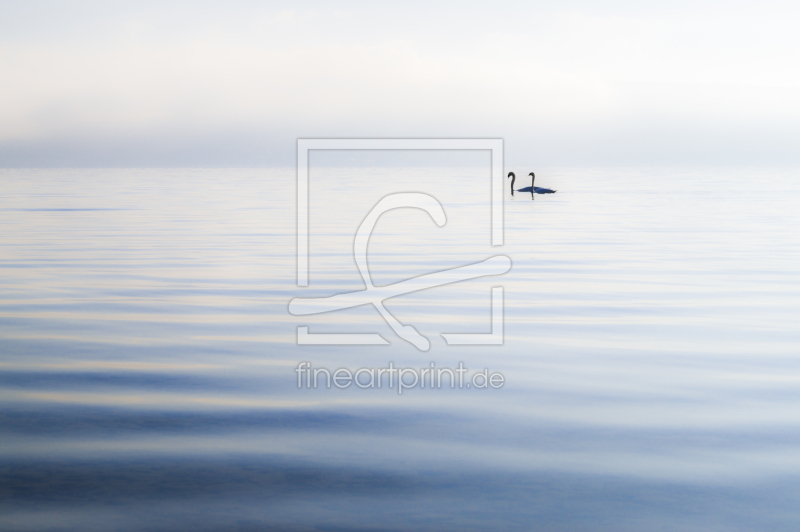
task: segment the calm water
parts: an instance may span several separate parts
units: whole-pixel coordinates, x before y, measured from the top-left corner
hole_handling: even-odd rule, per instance
[[[798,530],[800,519],[800,178],[797,171],[761,169],[539,169],[536,185],[559,189],[551,196],[505,195],[505,246],[491,247],[488,168],[311,168],[310,287],[296,287],[295,169],[174,170],[0,170],[0,529],[13,530]],[[385,303],[398,319],[417,328],[433,345],[426,353],[399,339],[371,306],[306,317],[291,316],[286,307],[293,297],[323,296],[364,288],[352,255],[353,234],[366,213],[385,193],[423,191],[441,201],[449,221],[439,228],[420,210],[386,212],[376,227],[368,252],[375,284],[388,284],[503,253],[514,261],[511,272],[401,296]],[[507,381],[500,390],[450,389],[379,390],[297,389],[295,367],[301,361],[328,368],[457,366],[501,372]],[[505,289],[505,343],[501,346],[447,346],[440,333],[490,332],[490,289],[495,285]],[[392,344],[385,346],[297,346],[297,326],[316,332],[379,333]]]

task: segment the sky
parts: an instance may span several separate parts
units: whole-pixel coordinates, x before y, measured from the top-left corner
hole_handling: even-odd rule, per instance
[[[796,31],[800,5],[795,2],[416,2],[390,3],[354,2],[0,2],[0,167],[293,166],[297,138],[342,137],[456,137],[504,138],[506,163],[545,165],[797,165],[800,160],[800,32]]]

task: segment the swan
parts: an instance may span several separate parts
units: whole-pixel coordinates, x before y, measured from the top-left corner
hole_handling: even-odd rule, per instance
[[[549,194],[557,192],[556,190],[534,186],[535,174],[532,172],[528,175],[532,177],[532,183],[530,187],[526,187],[516,191],[523,192],[530,192],[540,194]],[[513,172],[509,172],[508,177],[512,178],[511,187],[511,192],[513,196],[514,190],[515,175]]]

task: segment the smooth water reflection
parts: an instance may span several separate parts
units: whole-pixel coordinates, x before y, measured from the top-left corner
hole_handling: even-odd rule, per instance
[[[488,169],[313,168],[311,175],[311,286],[295,286],[294,170],[3,170],[0,174],[0,456],[3,529],[392,530],[498,529],[515,530],[795,530],[800,524],[800,408],[798,228],[800,182],[795,171],[694,169],[541,169],[536,183],[559,190],[556,195],[505,197],[506,246],[489,246]],[[287,304],[295,296],[320,296],[364,288],[352,257],[352,236],[367,211],[386,193],[424,191],[441,200],[449,221],[440,229],[422,211],[396,210],[383,215],[369,244],[370,269],[377,285],[505,254],[514,262],[510,273],[401,296],[385,303],[398,319],[419,329],[433,344],[426,354],[396,337],[371,306],[305,318],[288,315]],[[326,390],[297,389],[294,368],[302,360],[327,368],[457,366],[503,372],[507,383],[501,390]],[[505,346],[449,348],[440,333],[490,331],[490,287],[505,287]],[[317,332],[378,332],[393,344],[385,347],[315,347],[295,345],[298,324]]]

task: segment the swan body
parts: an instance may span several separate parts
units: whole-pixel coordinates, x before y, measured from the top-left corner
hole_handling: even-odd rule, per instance
[[[538,187],[533,187],[533,189],[534,193],[539,194],[551,194],[556,192],[558,191],[546,188]],[[525,187],[521,189],[516,190],[519,192],[531,192],[531,187]]]
[[[535,187],[534,184],[535,179],[535,175],[532,171],[529,175],[532,177],[532,183],[530,187],[526,187],[516,190],[519,192],[529,192],[539,194],[552,194],[558,191],[541,187]],[[509,172],[508,177],[512,178],[511,187],[511,192],[513,196],[514,190],[515,175],[513,172]]]

